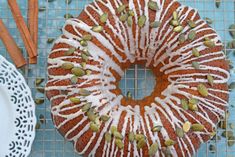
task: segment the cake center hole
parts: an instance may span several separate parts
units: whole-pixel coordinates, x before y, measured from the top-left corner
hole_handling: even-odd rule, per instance
[[[135,65],[131,65],[127,70],[126,68],[125,73],[124,75],[119,83],[119,88],[121,89],[122,93],[125,97],[130,97],[135,100],[140,100],[146,97],[146,96],[150,96],[153,91],[156,84],[156,79],[151,69],[148,69],[144,67],[146,66],[139,64],[133,64]]]

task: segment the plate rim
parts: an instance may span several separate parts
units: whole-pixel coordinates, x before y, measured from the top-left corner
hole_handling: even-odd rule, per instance
[[[32,130],[30,133],[31,136],[26,139],[29,140],[28,147],[27,145],[27,150],[23,152],[24,151],[20,152],[24,156],[29,156],[32,149],[32,147],[36,134],[36,125],[37,121],[36,116],[36,106],[34,102],[32,97],[32,93],[30,89],[30,88],[26,82],[26,81],[22,74],[18,71],[14,65],[1,55],[0,56],[0,68],[1,68],[3,63],[5,62],[12,72],[16,73],[17,75],[16,80],[18,77],[18,81],[16,82],[21,82],[19,83],[25,86],[24,90],[27,94],[28,98],[29,96],[31,101],[26,102],[27,106],[28,106],[28,110],[30,111],[32,115],[31,116],[30,123],[28,121],[28,124],[31,124],[33,127],[32,126]],[[4,154],[6,156],[7,156],[11,153],[10,146],[8,146],[8,148]],[[17,112],[16,110],[12,111],[17,114],[14,116],[14,121],[15,121],[18,113]],[[11,103],[11,105],[16,105],[20,103],[13,104],[15,103]],[[17,129],[17,126],[15,125],[12,127]],[[14,133],[13,137],[16,137],[15,132]],[[13,138],[12,141],[13,141],[17,140]],[[15,109],[17,108],[15,107],[12,108]],[[28,118],[30,117],[26,117],[26,120]],[[25,120],[25,119],[21,120],[21,121]],[[9,89],[8,90],[9,92]]]

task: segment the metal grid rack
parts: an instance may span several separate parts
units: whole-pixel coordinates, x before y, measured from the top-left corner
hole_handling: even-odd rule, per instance
[[[39,0],[39,7],[45,7],[45,9],[39,12],[39,43],[38,47],[39,55],[38,60],[39,60],[37,65],[29,65],[21,69],[22,74],[24,75],[32,91],[34,99],[39,98],[45,101],[41,104],[36,106],[36,113],[39,120],[40,128],[37,129],[35,139],[30,157],[75,157],[80,156],[73,152],[73,147],[71,143],[64,141],[64,139],[54,128],[50,113],[50,104],[45,97],[45,95],[38,92],[35,86],[35,78],[44,78],[45,80],[41,86],[45,84],[47,78],[46,69],[47,56],[53,44],[46,43],[48,39],[58,37],[61,33],[60,29],[63,25],[65,20],[63,15],[69,13],[77,17],[86,4],[90,3],[93,0],[72,0],[70,4],[65,3],[67,0]],[[235,23],[235,0],[221,0],[221,5],[219,9],[215,7],[215,0],[180,0],[181,3],[198,9],[201,17],[208,17],[214,20],[212,26],[220,35],[225,44],[233,39],[229,36],[228,29],[229,25]],[[151,93],[152,87],[155,83],[154,78],[151,74],[150,70],[146,69],[143,67],[135,65],[127,70],[119,86],[125,95],[129,90],[135,99],[140,99]],[[207,143],[202,145],[196,156],[205,157],[235,157],[235,146],[228,148],[226,139],[222,138],[221,140],[212,140]],[[10,11],[5,0],[0,0],[0,18],[2,18],[19,46],[23,51],[24,56],[27,57],[26,52],[19,34]],[[25,20],[27,21],[27,1],[23,0],[18,0]],[[234,49],[230,49],[225,45],[225,53],[232,51],[228,56],[233,64],[235,61],[235,53]],[[235,97],[234,92],[231,92],[230,103],[231,104],[229,108],[230,113],[235,113],[235,109],[231,105],[235,103]],[[0,54],[7,58],[9,60],[11,60],[3,45],[0,40]],[[228,122],[235,122],[235,115],[231,114],[230,119],[229,117]],[[231,69],[231,82],[235,80],[234,74],[235,70]],[[212,152],[210,148],[210,144],[214,145],[216,150]],[[224,130],[219,129],[217,134],[221,134]],[[227,125],[226,130],[233,130]]]

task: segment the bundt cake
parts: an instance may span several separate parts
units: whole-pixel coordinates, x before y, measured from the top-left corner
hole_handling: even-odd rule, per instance
[[[205,21],[201,19],[197,11],[191,7],[185,6],[174,0],[97,0],[86,6],[78,17],[67,20],[63,30],[63,34],[56,40],[48,59],[48,80],[46,88],[46,93],[51,103],[51,113],[55,127],[67,140],[72,141],[77,152],[85,156],[108,157],[117,157],[128,156],[132,157],[143,156],[177,156],[181,157],[192,156],[197,150],[200,144],[209,140],[215,133],[215,126],[225,114],[229,94],[227,83],[229,78],[228,65],[223,50],[223,46],[217,34]],[[151,95],[147,96],[141,100],[135,100],[123,96],[118,84],[126,69],[132,64],[141,64],[153,71],[157,83]]]

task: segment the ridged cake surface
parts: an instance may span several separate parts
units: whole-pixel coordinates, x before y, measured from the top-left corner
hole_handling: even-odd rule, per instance
[[[46,89],[47,96],[51,102],[51,113],[55,126],[66,139],[73,142],[75,150],[84,156],[111,157],[164,156],[185,157],[192,156],[197,150],[201,143],[208,141],[213,135],[216,124],[224,117],[227,105],[228,93],[227,82],[229,78],[228,65],[223,50],[223,46],[217,34],[205,21],[201,19],[197,11],[191,7],[185,6],[174,0],[97,0],[85,7],[79,17],[67,20],[63,29],[63,33],[56,41],[48,59],[48,81]],[[152,94],[141,100],[134,100],[123,96],[118,84],[126,69],[133,64],[142,64],[153,71],[157,84]]]

